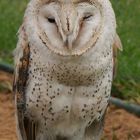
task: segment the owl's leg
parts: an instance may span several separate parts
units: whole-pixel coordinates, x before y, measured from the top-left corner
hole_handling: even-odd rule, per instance
[[[46,140],[45,137],[44,133],[42,128],[38,128],[37,132],[36,133],[36,139],[34,140]]]
[[[56,140],[84,140],[83,134],[81,138],[81,135],[75,135],[71,137],[64,137],[60,136],[62,137],[57,137]]]
[[[56,140],[56,137],[51,129],[49,130],[43,127],[42,126],[41,124],[37,129],[36,132],[36,139],[34,140]]]
[[[84,136],[73,136],[73,137],[66,139],[69,140],[84,140]]]
[[[22,139],[21,133],[19,129],[17,129],[16,132],[18,140],[23,140],[23,137]]]
[[[81,129],[71,137],[70,137],[66,140],[85,140],[84,137],[85,129],[83,129],[85,128]]]
[[[94,121],[87,129],[86,127],[85,136],[85,140],[100,140],[101,138],[102,133],[103,131],[104,121],[104,117],[99,121]]]
[[[36,130],[36,136],[35,140],[48,140],[46,136],[46,132],[44,131],[47,130],[43,127],[42,126],[41,124],[38,124]]]

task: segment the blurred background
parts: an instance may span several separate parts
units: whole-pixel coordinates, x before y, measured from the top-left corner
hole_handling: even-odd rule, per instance
[[[117,75],[115,79],[113,84],[112,95],[121,99],[131,102],[135,103],[140,104],[140,0],[111,0],[111,2],[115,12],[117,21],[117,31],[121,39],[123,46],[123,52],[119,52],[118,55],[118,66]],[[13,58],[12,53],[15,47],[16,47],[17,39],[17,32],[22,22],[23,17],[25,9],[29,0],[0,0],[0,63],[7,63],[13,65]],[[7,89],[11,90],[11,84],[10,86],[11,81],[7,84],[0,83],[0,92],[3,92],[3,90]],[[11,139],[15,140],[14,136],[11,138],[6,140],[13,140]],[[4,73],[0,73],[0,77],[2,77]],[[11,78],[8,74],[8,78],[12,79]],[[140,138],[140,131],[139,133],[139,138]],[[135,139],[133,140],[140,140],[140,139]],[[112,139],[114,140],[118,140],[118,139]],[[119,140],[123,140],[124,139],[120,139]],[[5,139],[0,139],[3,140]],[[109,139],[104,139],[107,140]]]

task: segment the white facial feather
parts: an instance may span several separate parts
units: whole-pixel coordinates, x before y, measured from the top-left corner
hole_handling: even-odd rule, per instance
[[[115,30],[116,26],[114,13],[108,0],[99,0],[94,2],[93,5],[87,2],[77,3],[79,4],[70,2],[67,5],[67,2],[63,1],[58,2],[56,1],[51,3],[47,3],[47,0],[42,1],[38,1],[32,0],[31,1],[27,9],[25,16],[25,22],[27,29],[28,35],[30,38],[31,34],[39,34],[42,39],[46,44],[46,48],[47,46],[51,51],[61,55],[80,55],[87,51],[91,48],[96,46],[97,42],[100,42],[100,38],[107,36],[108,40],[112,40],[113,43],[113,41],[111,35],[114,39]],[[53,20],[54,23],[50,23],[49,20]],[[32,29],[33,24],[34,28]],[[112,35],[109,33],[112,32]],[[35,37],[34,40],[36,40]]]

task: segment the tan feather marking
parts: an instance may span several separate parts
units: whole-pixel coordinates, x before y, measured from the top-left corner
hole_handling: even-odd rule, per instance
[[[123,51],[123,47],[120,39],[118,35],[119,34],[116,34],[114,43],[114,47],[120,50],[121,51]]]
[[[22,25],[19,31],[19,35],[21,38],[21,40],[19,40],[18,48],[23,48],[20,50],[24,52],[23,53],[22,56],[17,56],[19,57],[15,59],[20,59],[18,60],[20,61],[16,60],[16,70],[14,80],[13,90],[16,94],[17,107],[22,109],[23,105],[25,101],[24,97],[26,84],[28,76],[28,69],[29,61],[30,51],[29,44],[27,42],[27,35],[25,33],[25,29],[23,25]],[[14,54],[17,55],[19,54]],[[17,53],[19,53],[18,51]],[[20,57],[22,58],[19,58]]]
[[[30,52],[29,45],[23,48],[24,49],[23,52],[23,56],[20,60],[19,71],[19,75],[17,83],[17,92],[18,90],[17,95],[17,105],[19,105],[24,104],[25,96],[24,98],[26,84],[28,76],[28,72],[29,58]]]
[[[114,63],[113,72],[113,76],[115,79],[117,68],[117,56],[118,48],[121,52],[123,49],[122,44],[120,39],[118,35],[116,34],[113,46],[113,65]]]

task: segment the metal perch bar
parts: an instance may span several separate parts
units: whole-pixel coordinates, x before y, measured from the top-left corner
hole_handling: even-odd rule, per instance
[[[114,105],[127,111],[130,113],[132,113],[138,116],[139,118],[140,116],[140,105],[135,104],[127,102],[117,98],[113,97],[110,98],[110,103]],[[0,63],[0,70],[3,71],[7,72],[11,74],[13,74],[14,70],[14,69],[11,65],[3,63]]]
[[[3,63],[0,63],[0,70],[8,73],[13,74],[14,70],[14,69],[11,65]]]
[[[128,101],[124,101],[120,99],[113,97],[110,98],[110,103],[114,104],[114,105],[127,111],[130,113],[132,113],[138,116],[139,118],[140,116],[140,105],[135,104],[127,102]]]

